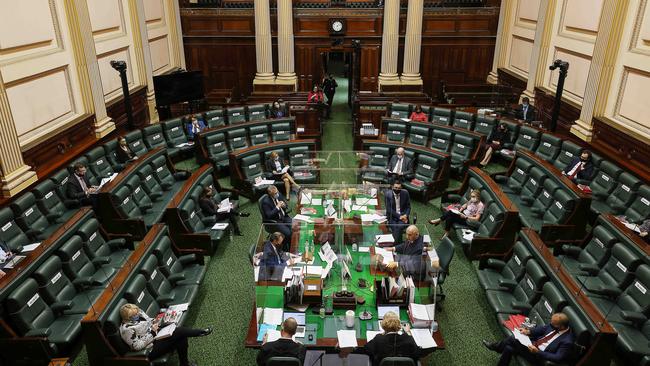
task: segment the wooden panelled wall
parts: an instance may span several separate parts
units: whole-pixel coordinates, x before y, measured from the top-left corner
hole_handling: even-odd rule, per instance
[[[187,66],[188,70],[202,70],[205,76],[205,90],[209,102],[216,102],[216,95],[223,95],[225,90],[232,90],[233,99],[250,94],[256,70],[255,47],[255,25],[253,9],[201,9],[183,8],[181,12],[181,18]],[[425,92],[434,96],[442,80],[454,83],[483,83],[492,63],[498,19],[498,8],[460,9],[424,10],[421,70]],[[359,40],[361,47],[361,70],[360,91],[377,91],[380,68],[383,19],[383,9],[294,9],[295,71],[298,77],[298,89],[306,92],[321,75],[321,52],[338,51],[352,51],[352,40]],[[333,38],[328,34],[328,19],[345,17],[347,21],[347,32],[341,45],[332,47]],[[404,35],[406,28],[406,9],[402,9],[400,23],[400,51],[398,72],[401,72]],[[272,8],[271,17],[273,40],[274,68],[277,73],[277,19]]]
[[[589,146],[598,153],[616,162],[627,169],[636,173],[639,177],[649,181],[650,175],[650,146],[594,117],[594,136]],[[580,118],[580,108],[563,100],[561,105],[556,132],[568,138],[581,145],[588,145],[570,132],[571,125]],[[555,96],[539,88],[535,88],[535,105],[538,111],[538,117],[543,123],[545,127],[550,125]],[[507,70],[500,68],[498,72],[499,84],[511,86],[522,90],[526,89],[526,81]]]

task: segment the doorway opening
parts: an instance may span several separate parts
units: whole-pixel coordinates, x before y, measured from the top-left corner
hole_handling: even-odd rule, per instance
[[[353,52],[341,51],[334,51],[322,52],[321,54],[322,74],[324,78],[331,74],[333,75],[339,86],[336,91],[336,95],[334,101],[336,103],[347,102],[348,106],[351,107],[353,78]],[[346,99],[340,99],[343,94]]]

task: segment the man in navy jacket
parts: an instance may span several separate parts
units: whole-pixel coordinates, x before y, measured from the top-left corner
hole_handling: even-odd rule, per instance
[[[411,209],[410,202],[410,197],[408,191],[401,188],[401,181],[395,181],[392,185],[392,190],[385,190],[385,198],[386,214],[389,227],[397,244],[402,243],[402,235],[409,223],[409,217]]]
[[[594,165],[591,156],[591,152],[587,150],[582,150],[580,157],[574,157],[570,163],[563,169],[562,174],[566,176],[573,181],[578,183],[582,182],[587,184],[593,179],[594,171]]]
[[[284,237],[282,233],[278,232],[270,234],[269,240],[264,243],[262,256],[260,260],[260,280],[270,280],[281,281],[284,269],[287,265],[286,261],[289,260],[290,256],[282,251],[282,244]]]
[[[500,366],[505,366],[509,365],[512,356],[516,355],[525,359],[533,365],[541,365],[543,361],[549,361],[557,363],[562,363],[568,361],[572,355],[572,351],[574,343],[574,336],[569,326],[569,320],[566,314],[562,313],[556,313],[552,315],[550,324],[537,326],[531,329],[522,329],[521,332],[530,338],[532,345],[527,347],[511,336],[500,342],[493,342],[483,341],[484,346],[491,350],[501,353],[501,357],[498,364]]]
[[[267,188],[267,193],[261,201],[263,219],[263,224],[272,226],[274,231],[278,231],[284,235],[284,244],[283,249],[288,252],[291,239],[292,229],[292,219],[288,214],[289,210],[287,202],[284,197],[280,194],[275,186],[272,185]]]

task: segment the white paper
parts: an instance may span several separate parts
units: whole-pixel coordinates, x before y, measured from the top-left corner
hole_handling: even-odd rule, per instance
[[[186,143],[182,143],[175,146],[177,147],[181,148],[179,147],[192,146],[193,144],[194,143],[187,142]]]
[[[177,324],[173,323],[166,326],[159,331],[156,335],[155,339],[159,339],[168,337],[172,335],[176,328],[176,325]]]
[[[383,259],[382,263],[385,265],[389,264],[389,263],[394,261],[394,259],[393,252],[389,252],[383,248],[379,247],[375,247],[375,254],[377,255],[381,255]]]
[[[423,237],[423,243],[430,243],[432,242],[431,239],[430,235],[426,234]]]
[[[321,275],[321,279],[323,279],[327,277],[332,267],[332,263],[334,262],[328,262],[325,268],[322,270]]]
[[[378,202],[376,198],[356,198],[355,204],[358,205],[364,205],[377,206],[378,204]]]
[[[29,252],[35,250],[41,243],[39,242],[37,243],[30,244],[23,246],[21,253]]]
[[[281,173],[286,173],[290,168],[290,166],[287,165],[287,167],[286,165],[283,169],[282,167]]]
[[[320,266],[307,266],[307,272],[306,272],[308,276],[311,275],[320,277],[322,274],[323,268]]]
[[[367,211],[367,207],[364,205],[352,205],[351,210],[354,211],[360,211],[365,212]]]
[[[219,213],[225,213],[230,212],[230,211],[232,207],[228,197],[220,202],[218,210]]]
[[[518,329],[514,329],[513,331],[513,335],[516,340],[517,340],[523,345],[527,347],[531,345],[532,345],[532,343],[529,337],[521,333]]]
[[[283,320],[283,309],[279,308],[267,308],[269,307],[265,308],[264,307],[263,322],[267,324],[277,325],[281,325],[281,324]]]
[[[213,225],[212,230],[224,230],[228,227],[229,223],[217,223]]]
[[[362,246],[358,247],[358,251],[361,252],[368,252],[370,251],[370,247],[360,247]]]
[[[254,269],[254,276],[255,282],[259,281],[259,276],[260,268],[259,266],[255,266]]]
[[[624,226],[625,226],[629,229],[634,231],[638,233],[640,233],[640,229],[639,229],[638,225],[631,223],[627,223],[623,222]]]
[[[334,205],[328,205],[325,211],[325,212],[328,217],[332,217],[336,215],[336,211],[333,206]]]
[[[182,312],[187,311],[189,307],[189,303],[182,303],[180,304],[172,305],[168,307],[167,311],[169,312],[170,311]]]
[[[309,192],[307,192],[303,191],[302,193],[301,191],[301,196],[300,200],[301,204],[310,204],[310,203],[312,200],[312,194]]]
[[[316,206],[318,206],[322,205],[322,199],[318,198],[313,198],[311,201],[311,205]]]
[[[394,238],[392,234],[383,234],[381,235],[376,235],[376,242],[379,243],[394,243]]]
[[[281,336],[281,332],[275,329],[267,329],[266,334],[266,342],[273,342],[278,340]]]
[[[475,234],[475,232],[470,230],[464,229],[463,228],[462,235],[463,239],[471,241],[473,238]]]
[[[400,315],[399,306],[378,306],[378,317],[379,319],[383,319],[385,314],[390,311],[394,312],[399,318]]]
[[[312,221],[310,217],[305,215],[299,214],[298,214],[294,216],[294,220],[306,222],[311,223]]]
[[[255,186],[258,187],[264,185],[271,185],[275,183],[275,181],[273,180],[269,180],[263,179],[258,182],[255,183]]]
[[[374,339],[376,335],[381,334],[383,333],[381,331],[367,330],[366,332],[366,336],[367,342],[369,342],[373,339]]]
[[[419,347],[424,349],[429,348],[438,347],[429,330],[430,329],[420,329],[414,328],[410,331],[415,342]]]
[[[338,344],[339,348],[353,348],[358,346],[356,335],[356,330],[338,330],[337,332]]]
[[[428,320],[433,320],[434,312],[434,304],[430,304],[426,305],[422,304],[416,304],[414,303],[410,305],[411,316],[415,319],[422,320],[430,321]]]
[[[25,256],[21,256],[17,255],[15,256],[7,262],[5,263],[4,268],[5,269],[13,269],[15,265],[25,258]]]

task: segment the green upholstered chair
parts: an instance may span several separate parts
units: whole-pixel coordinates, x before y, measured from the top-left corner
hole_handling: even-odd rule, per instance
[[[542,185],[542,189],[536,197],[530,209],[532,215],[538,218],[543,217],[545,213],[555,201],[555,192],[560,189],[560,185],[553,179],[545,179]]]
[[[451,163],[450,165],[452,172],[458,175],[461,175],[465,173],[466,169],[465,163],[470,160],[475,150],[477,141],[469,137],[458,134],[455,134],[453,143],[451,147],[450,156]]]
[[[223,109],[219,108],[212,110],[206,111],[204,114],[205,122],[208,128],[213,128],[226,125],[224,116]]]
[[[108,177],[112,175],[115,171],[106,157],[104,148],[101,145],[90,150],[85,156],[88,162],[88,169],[90,169],[95,176],[100,177]]]
[[[147,149],[150,150],[160,147],[165,148],[167,147],[166,141],[163,132],[162,125],[159,123],[148,126],[142,129],[142,138]]]
[[[562,147],[561,150],[553,164],[555,167],[561,170],[565,169],[574,158],[579,156],[582,150],[580,146],[568,140],[564,140],[562,143]]]
[[[118,147],[117,139],[112,139],[107,142],[102,146],[105,152],[105,155],[108,160],[114,171],[118,172],[124,169],[125,165],[124,163],[120,163],[117,158],[116,152]]]
[[[81,238],[86,253],[91,260],[98,258],[106,257],[110,258],[109,264],[113,267],[118,269],[122,267],[132,253],[131,249],[127,247],[127,241],[123,238],[119,238],[108,240],[103,236],[98,219],[92,218],[82,224],[79,228],[76,234]]]
[[[37,199],[37,204],[41,211],[50,221],[59,222],[65,222],[76,212],[76,208],[79,206],[78,202],[71,200],[65,200],[60,194],[54,182],[50,179],[46,179],[36,186],[32,191],[32,192]]]
[[[560,247],[557,259],[568,272],[575,275],[580,274],[585,275],[580,266],[597,267],[603,266],[608,259],[612,246],[619,240],[602,225],[598,225],[593,228],[590,239],[584,247],[576,245],[565,244]]]
[[[126,182],[126,186],[130,189],[132,198],[133,198],[134,202],[141,212],[146,213],[152,210],[153,206],[153,202],[144,189],[141,185],[140,177],[136,174],[129,176]]]
[[[153,168],[148,164],[141,167],[137,172],[141,182],[142,187],[153,202],[157,202],[161,199],[163,194],[163,190],[156,178],[155,179]]]
[[[28,192],[15,199],[10,205],[10,206],[14,214],[15,221],[23,230],[32,241],[41,241],[47,238],[57,228],[59,223],[55,218],[51,221],[43,214],[37,204],[36,198],[32,192]]]
[[[162,189],[166,191],[170,190],[175,184],[176,180],[174,176],[169,169],[167,164],[167,160],[165,156],[159,156],[152,160],[151,165],[155,177],[159,182]]]
[[[251,141],[251,145],[257,145],[266,144],[270,142],[270,138],[268,133],[268,129],[266,125],[260,126],[254,126],[249,129],[249,133]]]
[[[404,181],[403,184],[406,189],[410,192],[417,192],[424,200],[426,197],[426,193],[435,179],[439,169],[439,160],[434,157],[421,154],[417,157],[417,162],[414,174],[414,178],[423,182],[424,184],[420,186],[413,184],[412,181]]]
[[[434,129],[432,133],[431,148],[438,151],[444,152],[446,153],[450,151],[453,140],[453,136],[451,132],[440,130],[436,130]]]
[[[186,303],[192,303],[198,292],[198,285],[194,284],[178,285],[174,282],[169,281],[165,275],[158,268],[158,263],[157,259],[154,255],[150,255],[144,262],[138,271],[146,280],[146,286],[149,293],[155,298],[157,303],[165,306]]]
[[[526,270],[524,275],[519,282],[504,280],[500,282],[501,290],[486,290],[486,296],[489,304],[496,313],[513,314],[519,314],[523,310],[531,308],[533,304],[537,302],[540,297],[543,285],[548,281],[548,277],[542,268],[534,259],[530,259],[526,264]]]
[[[291,139],[291,126],[289,122],[282,122],[280,123],[276,122],[271,125],[271,129],[272,137],[274,142],[279,141],[287,141]]]
[[[597,212],[602,213],[610,212],[617,215],[623,214],[635,198],[637,192],[642,184],[642,181],[627,172],[622,172],[617,179],[617,186],[613,191],[606,199],[604,205],[599,203],[599,201],[592,201],[591,209]]]
[[[130,188],[124,185],[117,189],[117,191],[112,194],[112,199],[118,211],[123,219],[143,219],[144,214],[136,204],[135,200],[132,197]]]
[[[265,104],[258,104],[256,105],[251,105],[247,107],[248,113],[248,121],[257,121],[267,119],[267,105]]]
[[[624,243],[615,243],[612,247],[610,255],[604,265],[598,266],[595,265],[591,266],[584,265],[580,268],[585,271],[586,275],[579,275],[575,277],[584,287],[588,292],[602,292],[603,290],[622,291],[631,283],[634,278],[634,272],[639,264],[642,262],[642,258]]]
[[[476,119],[476,123],[475,123],[473,131],[485,136],[489,136],[495,128],[498,122],[496,118],[482,115],[478,115]]]
[[[435,124],[444,125],[451,125],[453,122],[453,110],[446,108],[439,108],[437,107],[433,109],[431,121]]]
[[[552,164],[557,158],[561,150],[562,144],[562,139],[549,133],[543,133],[540,138],[540,142],[535,150],[535,154],[544,160]]]
[[[242,128],[233,130],[227,132],[227,136],[228,142],[230,146],[230,150],[240,150],[248,147],[247,134],[246,129]]]
[[[211,134],[205,137],[205,145],[207,152],[209,158],[213,164],[219,171],[223,171],[229,169],[229,155],[225,141],[225,135],[222,133],[215,134]]]
[[[152,253],[157,257],[159,267],[169,281],[173,281],[180,285],[189,284],[198,284],[202,283],[206,269],[204,264],[196,254],[189,254],[177,257],[173,250],[169,237],[164,236],[156,243]]]
[[[430,129],[425,127],[415,126],[411,126],[409,133],[409,143],[420,146],[427,146],[429,138],[430,133]]]
[[[116,272],[115,268],[111,266],[109,257],[97,257],[92,260],[89,258],[84,249],[82,240],[80,236],[74,235],[55,251],[61,260],[64,272],[68,277],[76,286],[97,287],[104,288]]]
[[[525,265],[528,260],[532,258],[532,254],[521,241],[517,241],[514,246],[510,258],[505,262],[501,260],[493,258],[487,259],[484,266],[478,270],[478,275],[479,283],[484,290],[492,289],[497,290],[501,289],[499,284],[501,280],[512,281],[518,282],[524,274],[525,270]]]
[[[150,317],[155,318],[160,311],[161,307],[165,307],[169,304],[159,304],[151,293],[147,288],[147,283],[149,279],[145,278],[142,274],[136,274],[126,286],[124,291],[123,296],[128,302],[137,306]]]
[[[399,119],[400,118],[408,118],[410,117],[411,109],[411,105],[407,104],[399,103],[392,103],[390,106],[390,117],[393,118]]]
[[[526,181],[525,182],[519,195],[520,201],[527,206],[531,206],[541,191],[543,187],[543,183],[546,178],[546,173],[542,170],[534,166],[530,170]]]
[[[227,109],[228,123],[231,124],[241,123],[246,121],[246,118],[245,107],[235,107]]]
[[[380,362],[379,366],[416,366],[416,364],[411,358],[405,357],[386,357]]]
[[[368,166],[363,170],[362,174],[362,178],[364,181],[368,181],[376,183],[380,183],[384,181],[385,177],[386,169],[389,159],[389,148],[385,147],[376,146],[372,146],[368,149],[369,159]]]
[[[124,137],[129,147],[133,153],[137,156],[141,156],[147,154],[148,150],[143,140],[142,136],[142,132],[139,130],[128,132]]]
[[[641,185],[637,192],[636,197],[630,204],[623,214],[629,222],[637,223],[639,224],[650,217],[650,186],[646,185]]]
[[[31,244],[33,242],[14,220],[14,215],[12,211],[8,206],[4,208],[0,209],[0,240],[2,240],[12,252],[20,253],[25,245]]]
[[[406,126],[404,123],[392,122],[388,122],[387,127],[386,136],[388,141],[395,142],[404,142],[406,135]]]
[[[319,173],[316,167],[311,164],[312,159],[314,158],[313,154],[308,146],[298,146],[296,147],[290,147],[288,151],[290,164],[291,168],[294,173],[294,179],[297,183],[302,185],[307,184],[316,184],[319,179]]]
[[[468,130],[473,130],[475,118],[475,115],[471,113],[462,111],[456,111],[454,117],[452,126]]]

